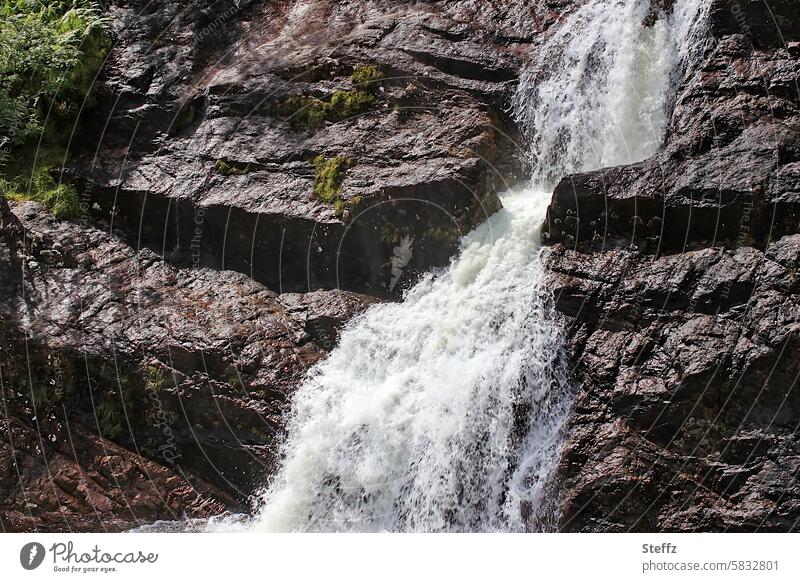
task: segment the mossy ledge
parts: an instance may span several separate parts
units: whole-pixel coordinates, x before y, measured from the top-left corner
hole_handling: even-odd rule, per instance
[[[17,177],[10,179],[0,177],[0,195],[10,200],[32,200],[40,203],[51,211],[56,219],[74,219],[84,214],[80,198],[74,187],[70,184],[62,181],[56,182],[46,168],[40,168],[29,178]]]
[[[380,90],[380,80],[384,77],[378,68],[370,65],[358,65],[350,77],[354,89],[335,91],[327,100],[305,95],[293,95],[281,100],[269,101],[259,111],[266,115],[285,119],[295,128],[303,127],[312,131],[322,126],[326,121],[337,122],[366,112],[374,108],[378,101],[378,94]]]

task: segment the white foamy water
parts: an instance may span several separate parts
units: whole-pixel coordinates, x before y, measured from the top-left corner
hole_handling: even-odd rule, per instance
[[[270,531],[450,531],[524,530],[523,515],[540,506],[543,489],[557,461],[556,448],[567,411],[563,379],[555,372],[559,337],[540,292],[541,267],[534,258],[549,194],[525,191],[506,196],[503,209],[462,240],[460,255],[443,274],[427,276],[408,293],[403,302],[375,306],[347,327],[338,346],[296,393],[284,466],[263,497],[263,505],[251,527]]]
[[[682,79],[687,66],[696,58],[705,37],[706,17],[710,3],[703,0],[676,0],[672,13],[654,12],[650,0],[596,0],[588,2],[568,16],[544,46],[537,51],[538,59],[522,76],[513,111],[531,142],[530,154],[534,169],[531,183],[550,187],[567,174],[640,161],[655,153],[663,139],[676,87]]]
[[[282,467],[257,499],[253,517],[236,516],[189,524],[193,530],[334,531],[535,531],[556,529],[558,514],[553,484],[572,399],[561,363],[561,334],[548,298],[538,242],[554,182],[567,173],[640,160],[656,152],[663,138],[672,96],[701,34],[705,9],[701,0],[676,0],[673,16],[662,14],[645,26],[652,13],[648,0],[594,0],[569,15],[539,52],[540,58],[523,77],[515,104],[516,116],[530,138],[534,185],[503,196],[503,209],[462,240],[460,250],[448,268],[424,277],[399,303],[376,305],[345,327],[338,347],[312,371],[295,395]]]

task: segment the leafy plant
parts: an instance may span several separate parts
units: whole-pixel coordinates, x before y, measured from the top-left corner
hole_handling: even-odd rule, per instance
[[[98,405],[95,409],[95,417],[99,433],[104,438],[112,440],[120,436],[122,432],[122,424],[115,404],[109,401],[105,401]]]
[[[81,213],[80,200],[73,186],[60,180],[56,183],[51,176],[50,167],[64,163],[68,142],[82,107],[86,106],[94,79],[111,45],[98,4],[87,0],[0,0],[0,169],[4,170],[0,183],[0,193],[11,198],[37,200],[50,209],[57,218],[74,218]]]
[[[0,6],[0,165],[8,162],[13,148],[29,144],[32,138],[42,137],[46,119],[49,127],[58,128],[64,125],[71,127],[110,45],[110,41],[103,30],[104,22],[95,3],[86,1],[3,0]]]
[[[29,391],[32,402],[36,404],[37,407],[46,406],[57,402],[61,399],[62,394],[54,384],[50,382],[35,382],[30,387]]]
[[[149,365],[145,367],[143,377],[145,381],[144,389],[150,391],[158,393],[169,387],[168,378],[166,372],[161,368],[154,365]]]

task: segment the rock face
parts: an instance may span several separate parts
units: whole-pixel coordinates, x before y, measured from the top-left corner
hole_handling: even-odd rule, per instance
[[[533,9],[506,2],[492,8],[475,2],[276,2],[185,0],[151,9],[146,1],[113,4],[110,12],[119,46],[111,55],[96,92],[98,106],[84,126],[69,173],[85,186],[86,200],[97,205],[93,212],[180,265],[195,255],[204,265],[241,271],[276,289],[295,292],[334,286],[378,295],[397,294],[419,271],[447,262],[458,238],[500,208],[496,191],[507,186],[519,164],[514,156],[516,131],[505,114],[522,59],[518,56],[558,13],[545,6]],[[335,179],[341,190],[315,194],[316,160],[339,160]],[[401,284],[392,286],[392,259],[403,240],[412,249]],[[366,82],[350,75],[361,70],[377,71],[377,80]]]
[[[116,43],[75,137],[65,176],[79,187],[87,216],[75,222],[58,222],[36,204],[0,201],[0,374],[4,411],[0,424],[0,527],[4,530],[121,530],[154,520],[235,511],[274,467],[289,397],[308,369],[336,344],[340,328],[374,301],[397,297],[419,272],[446,262],[459,236],[499,208],[496,193],[525,172],[518,131],[506,113],[520,70],[575,0],[531,2],[455,0],[433,2],[192,0],[159,3],[117,0],[107,7]],[[800,519],[798,418],[800,290],[796,275],[800,254],[800,33],[794,0],[711,0],[711,41],[677,97],[668,136],[660,153],[641,163],[565,177],[555,190],[544,231],[555,304],[564,319],[577,396],[561,467],[563,531],[793,530]]]
[[[70,428],[38,424],[35,430],[14,418],[4,418],[0,428],[0,528],[4,531],[118,531],[160,520],[208,517],[239,506],[234,500],[204,481],[155,463],[71,424]],[[42,432],[49,433],[54,439],[42,440]]]
[[[568,350],[578,388],[573,423],[562,461],[564,531],[788,531],[796,528],[800,515],[800,496],[795,485],[800,467],[800,442],[797,438],[800,400],[795,389],[800,372],[800,285],[795,274],[800,260],[800,91],[800,36],[792,3],[769,2],[776,19],[763,19],[764,3],[744,2],[732,13],[728,2],[713,2],[711,16],[712,39],[698,67],[679,92],[669,134],[661,153],[641,163],[567,177],[556,187],[546,229],[555,300],[570,333]],[[783,43],[769,22],[790,23],[780,28]]]
[[[197,507],[216,514],[232,497],[242,502],[271,470],[289,394],[311,366],[331,347],[336,329],[374,300],[345,291],[319,291],[308,296],[279,296],[241,273],[203,269],[176,269],[148,249],[137,251],[120,239],[88,225],[57,221],[35,203],[14,203],[13,211],[3,202],[3,253],[7,267],[2,292],[2,342],[3,392],[7,418],[28,441],[38,433],[71,474],[90,471],[105,459],[69,457],[69,433],[79,431],[89,447],[110,446],[123,461],[158,466],[136,456],[141,455],[173,468],[158,467],[164,478],[148,485],[158,491],[171,475],[194,475],[210,481],[227,493],[208,487],[219,495],[214,502]],[[12,466],[47,466],[48,451],[29,447],[32,458],[16,462],[5,456],[6,491],[14,499],[45,484],[12,472]],[[180,506],[180,496],[159,510],[118,514],[113,504],[100,519],[121,526],[177,508],[190,514],[193,506]],[[55,517],[35,514],[27,528],[50,524]],[[9,452],[19,448],[11,428],[7,426]],[[74,529],[96,526],[97,521],[69,521]],[[10,528],[23,527],[22,517],[10,517]],[[122,499],[129,493],[127,485],[113,494]],[[123,454],[108,439],[134,451]],[[57,503],[50,498],[47,511],[57,511]]]

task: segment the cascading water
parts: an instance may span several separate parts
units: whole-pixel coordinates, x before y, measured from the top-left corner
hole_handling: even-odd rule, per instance
[[[530,155],[533,165],[532,183],[545,187],[553,186],[563,175],[640,161],[656,152],[663,138],[676,87],[701,49],[710,3],[703,0],[676,0],[670,13],[660,12],[657,0],[591,0],[572,13],[537,52],[539,58],[522,76],[514,102],[514,113],[531,144]]]
[[[541,266],[534,259],[547,198],[524,192],[504,198],[505,208],[462,240],[460,255],[443,274],[428,276],[407,293],[403,303],[376,305],[343,332],[340,344],[296,393],[284,466],[264,497],[264,505],[252,525],[264,530],[393,530],[412,531],[524,529],[524,513],[539,506],[542,490],[557,458],[558,434],[567,412],[563,379],[557,375],[558,338],[540,294]]]
[[[283,465],[262,496],[256,516],[246,520],[213,522],[208,529],[248,529],[277,531],[517,531],[552,529],[557,522],[547,492],[554,475],[571,400],[560,361],[560,335],[542,286],[544,272],[537,243],[553,183],[566,173],[643,159],[655,151],[663,138],[672,87],[681,76],[694,38],[704,20],[703,0],[677,0],[671,15],[652,8],[648,0],[594,0],[569,15],[539,51],[539,59],[523,77],[515,104],[516,115],[532,141],[533,187],[505,195],[503,209],[462,240],[460,251],[447,270],[424,277],[399,304],[375,305],[345,328],[339,346],[311,374],[295,395]]]

